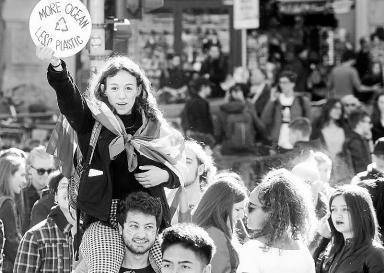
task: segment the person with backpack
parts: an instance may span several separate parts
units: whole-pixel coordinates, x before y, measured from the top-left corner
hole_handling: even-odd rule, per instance
[[[8,155],[0,159],[0,219],[4,225],[4,233],[5,241],[4,248],[3,273],[9,273],[13,272],[13,267],[22,232],[21,229],[21,216],[17,208],[15,200],[15,196],[20,194],[23,186],[26,184],[26,172],[25,168],[26,164],[25,159],[14,155]]]
[[[82,226],[85,230],[80,247],[81,253],[90,272],[119,272],[124,256],[124,249],[118,227],[116,212],[119,204],[131,192],[143,191],[161,200],[163,212],[160,229],[169,226],[172,217],[164,191],[164,187],[175,188],[183,186],[186,167],[185,162],[184,139],[181,134],[170,126],[162,116],[152,92],[151,83],[141,68],[128,57],[116,56],[108,58],[89,82],[89,88],[85,93],[78,90],[67,69],[65,62],[55,57],[52,49],[39,47],[36,52],[38,58],[49,63],[47,74],[48,81],[55,91],[59,108],[62,114],[61,121],[56,127],[49,142],[47,151],[57,153],[63,167],[63,173],[66,177],[72,170],[64,170],[75,162],[83,168],[77,168],[78,179],[69,176],[70,202],[74,201],[77,209],[83,219]],[[161,263],[159,243],[155,243],[150,252],[160,267]],[[77,139],[79,148],[74,156],[70,149],[72,139]],[[77,179],[78,190],[70,190]],[[78,155],[82,155],[82,160],[77,160]]]
[[[281,92],[278,92],[274,87],[271,92],[271,97],[262,114],[261,119],[270,135],[273,144],[278,147],[278,152],[284,152],[293,148],[289,140],[289,123],[293,120],[299,117],[305,117],[310,119],[311,113],[311,107],[309,99],[305,96],[297,93],[295,93],[295,83],[297,75],[293,72],[289,71],[283,71],[279,76],[278,81]]]
[[[216,132],[216,138],[217,142],[222,144],[221,151],[222,154],[232,154],[257,153],[256,142],[266,139],[265,127],[257,115],[256,111],[252,103],[245,100],[244,90],[240,84],[235,84],[229,91],[227,98],[228,102],[220,106],[220,111],[218,115],[218,124]]]
[[[195,140],[203,143],[212,147],[214,146],[215,142],[213,135],[214,128],[211,114],[209,101],[207,99],[211,93],[211,82],[207,79],[201,77],[194,80],[190,83],[190,90],[189,88],[190,98],[186,102],[184,108],[181,113],[181,125],[186,136]]]

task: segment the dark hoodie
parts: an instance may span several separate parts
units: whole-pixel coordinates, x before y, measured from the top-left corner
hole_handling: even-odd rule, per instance
[[[229,133],[227,130],[227,124],[228,116],[232,114],[241,114],[249,116],[253,126],[255,133],[256,139],[253,141],[260,140],[266,140],[266,134],[265,127],[261,120],[259,119],[253,106],[248,102],[235,101],[231,101],[227,103],[220,106],[220,111],[218,114],[218,124],[217,129],[215,133],[216,140],[219,144],[228,139]]]
[[[181,115],[182,123],[182,127],[185,132],[188,130],[195,132],[203,133],[208,134],[213,134],[213,126],[209,102],[205,99],[201,98],[198,94],[192,94],[190,99],[186,103]]]

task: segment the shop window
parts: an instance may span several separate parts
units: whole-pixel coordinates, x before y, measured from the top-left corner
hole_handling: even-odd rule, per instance
[[[183,10],[182,17],[182,58],[184,66],[187,70],[190,69],[198,71],[202,62],[206,56],[207,51],[210,45],[213,44],[219,45],[223,54],[227,56],[230,52],[230,45],[229,41],[230,35],[230,19],[227,9],[219,8],[191,8]]]
[[[159,88],[161,72],[167,61],[167,55],[173,54],[174,42],[174,17],[171,11],[147,13],[140,20],[131,20],[132,34],[129,38],[128,43],[128,55],[141,65],[141,66],[149,78],[155,90]]]

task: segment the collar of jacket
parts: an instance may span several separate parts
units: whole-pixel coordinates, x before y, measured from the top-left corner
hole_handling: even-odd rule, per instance
[[[42,191],[42,197],[48,196],[50,193],[50,192],[49,188],[44,188]]]

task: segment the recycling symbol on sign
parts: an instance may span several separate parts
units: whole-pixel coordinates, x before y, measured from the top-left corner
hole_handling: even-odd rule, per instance
[[[56,25],[55,30],[64,32],[68,31],[67,23],[66,22],[64,18],[65,17],[61,17],[56,23]]]

